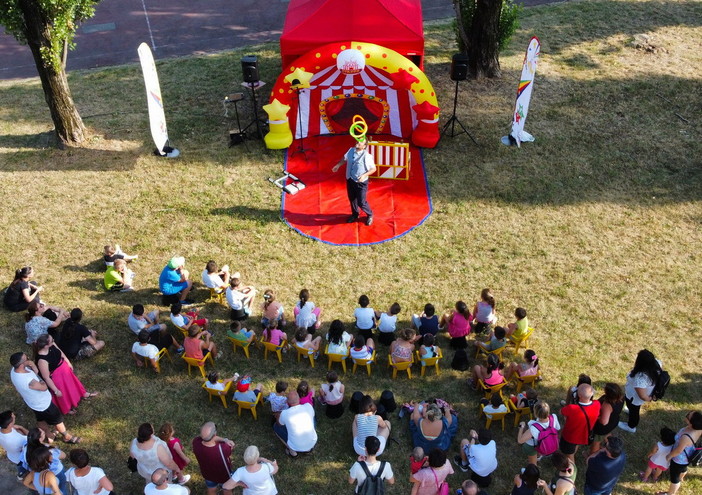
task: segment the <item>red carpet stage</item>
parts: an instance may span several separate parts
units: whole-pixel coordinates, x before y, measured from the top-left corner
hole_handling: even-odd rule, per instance
[[[294,195],[283,193],[282,202],[283,217],[287,224],[301,234],[333,245],[365,245],[385,242],[406,234],[426,220],[433,210],[421,153],[418,148],[410,145],[411,165],[408,180],[371,178],[367,200],[374,212],[374,224],[369,227],[363,223],[364,213],[358,223],[345,223],[351,212],[346,192],[345,167],[341,167],[337,173],[332,173],[331,168],[355,142],[353,137],[347,136],[326,136],[304,139],[304,147],[310,149],[305,155],[295,152],[300,143],[296,139],[289,148],[286,159],[286,171],[296,176],[306,184],[306,188]]]

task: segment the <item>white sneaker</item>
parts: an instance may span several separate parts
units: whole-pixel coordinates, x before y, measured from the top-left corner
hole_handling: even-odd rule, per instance
[[[621,420],[618,424],[618,427],[623,430],[631,433],[635,433],[637,429],[635,427],[633,428],[629,427],[627,423],[622,421]]]
[[[177,482],[179,485],[183,485],[187,483],[191,478],[191,475],[187,474],[189,475],[184,475],[182,480],[177,481]]]

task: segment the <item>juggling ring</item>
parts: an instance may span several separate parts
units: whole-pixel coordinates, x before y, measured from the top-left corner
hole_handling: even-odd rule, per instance
[[[367,123],[362,116],[358,115],[354,115],[351,125],[349,129],[349,134],[360,143],[366,143],[366,136],[368,129]]]

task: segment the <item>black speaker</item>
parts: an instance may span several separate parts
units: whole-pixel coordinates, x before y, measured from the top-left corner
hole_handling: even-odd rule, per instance
[[[457,53],[452,56],[451,68],[450,73],[450,78],[455,81],[462,81],[467,79],[468,69],[468,56],[462,53]]]
[[[241,62],[243,77],[244,82],[249,83],[255,83],[260,80],[258,68],[257,57],[253,55],[249,55],[242,57]]]

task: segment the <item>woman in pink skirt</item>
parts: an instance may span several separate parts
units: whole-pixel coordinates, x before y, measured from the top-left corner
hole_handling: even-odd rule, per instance
[[[36,356],[35,360],[42,378],[46,383],[53,396],[53,401],[63,414],[74,414],[81,399],[93,397],[99,394],[87,392],[80,381],[75,375],[71,363],[61,350],[54,343],[54,338],[47,334],[39,336],[36,342]]]

